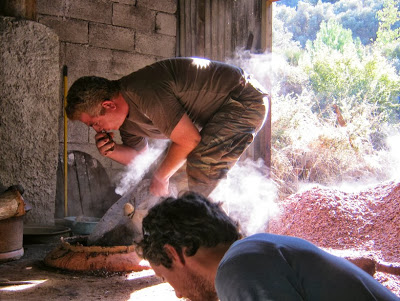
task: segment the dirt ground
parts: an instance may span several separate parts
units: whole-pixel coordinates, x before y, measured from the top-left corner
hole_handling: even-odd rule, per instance
[[[294,236],[303,238],[336,255],[350,259],[367,262],[367,264],[372,265],[372,275],[380,282],[400,297],[400,182],[387,182],[361,191],[353,192],[347,192],[339,189],[315,187],[290,196],[280,203],[281,214],[269,223],[268,231],[272,233]]]
[[[354,194],[339,190],[316,187],[289,197],[280,204],[281,214],[269,223],[268,232],[296,236],[304,238],[337,255],[348,258],[368,259],[373,265],[374,277],[400,297],[400,205],[400,183],[389,182]],[[160,281],[151,270],[129,273],[112,273],[106,272],[90,273],[72,272],[48,267],[42,262],[47,254],[59,245],[58,243],[24,245],[25,254],[21,259],[0,264],[0,301],[19,300],[39,301],[48,300],[112,300],[119,301],[136,300],[178,300],[171,286]],[[7,281],[16,281],[15,285],[7,284]]]
[[[145,270],[141,272],[125,273],[90,272],[86,273],[78,272],[72,272],[49,267],[44,264],[43,260],[49,252],[58,246],[58,244],[33,244],[24,246],[25,254],[21,259],[0,264],[0,300],[5,301],[11,300],[19,301],[23,300],[32,301],[57,300],[63,301],[70,300],[113,300],[117,301],[138,300],[179,300],[176,296],[171,286],[162,282],[155,276],[153,270]],[[22,282],[15,285],[7,285],[6,280]],[[23,284],[24,281],[32,283]]]

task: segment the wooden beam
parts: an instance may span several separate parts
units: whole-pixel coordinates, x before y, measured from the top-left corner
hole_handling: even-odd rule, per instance
[[[263,51],[271,52],[272,50],[272,3],[277,1],[266,0],[262,0],[262,10],[261,31],[261,47]]]
[[[0,3],[0,15],[13,17],[36,21],[36,0],[1,0]]]

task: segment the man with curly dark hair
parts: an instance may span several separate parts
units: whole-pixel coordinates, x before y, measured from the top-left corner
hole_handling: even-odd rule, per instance
[[[364,271],[348,261],[325,252],[309,242],[299,238],[263,233],[253,235],[242,239],[239,229],[239,225],[226,215],[221,206],[194,192],[188,192],[177,198],[168,198],[152,208],[143,221],[143,239],[138,246],[138,254],[148,260],[156,274],[171,284],[179,298],[186,297],[193,301],[234,300],[240,301],[247,300],[339,300],[343,301],[366,300],[399,300],[395,295]]]

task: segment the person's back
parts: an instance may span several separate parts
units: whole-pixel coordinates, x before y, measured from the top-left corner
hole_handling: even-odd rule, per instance
[[[192,121],[201,126],[203,126],[222,105],[227,101],[228,97],[233,95],[236,89],[240,91],[244,88],[241,85],[245,75],[244,71],[237,67],[222,62],[212,61],[197,58],[173,58],[156,62],[120,79],[121,91],[125,98],[129,103],[133,103],[153,121],[165,118],[174,119],[176,114],[180,115],[180,111],[184,108],[190,117]],[[151,106],[163,107],[162,115],[166,113],[167,117],[157,115],[158,112]],[[164,131],[168,133],[171,129],[165,129]]]
[[[279,300],[312,300],[319,301],[333,300],[337,301],[372,300],[400,300],[395,295],[364,271],[345,259],[334,256],[320,249],[311,243],[299,238],[262,233],[235,242],[227,252],[220,263],[215,282],[218,295],[221,301],[228,300]]]

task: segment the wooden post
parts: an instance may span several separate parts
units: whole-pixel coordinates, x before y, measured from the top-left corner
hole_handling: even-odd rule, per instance
[[[36,0],[1,0],[0,5],[0,15],[13,17],[36,21]]]
[[[262,0],[262,5],[261,38],[261,45],[263,52],[272,53],[272,6],[273,0]],[[271,168],[271,139],[272,133],[271,126],[272,128],[271,117],[271,104],[272,100],[269,96],[269,104],[267,118],[263,128],[260,132],[262,141],[265,148],[265,153],[263,153],[263,158],[267,167]],[[265,87],[270,91],[271,91],[271,87]]]

